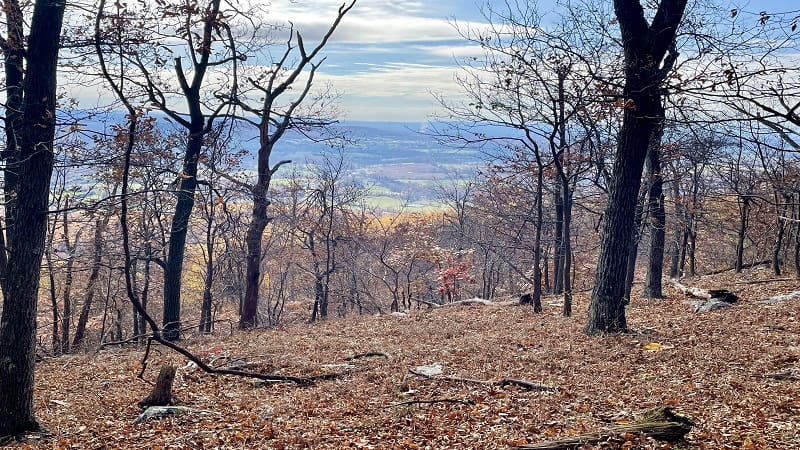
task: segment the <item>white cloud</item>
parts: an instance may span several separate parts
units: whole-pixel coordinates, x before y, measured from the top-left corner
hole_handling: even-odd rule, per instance
[[[361,0],[344,18],[334,36],[334,41],[342,43],[382,43],[431,41],[461,39],[458,33],[445,17],[426,16],[430,9],[423,2],[411,1],[395,1]],[[281,0],[273,2],[269,9],[270,18],[280,21],[291,21],[300,32],[308,39],[319,39],[330,26],[343,2],[335,0],[302,1],[293,3]]]
[[[341,107],[347,114],[347,119],[364,120],[422,121],[432,114],[443,112],[434,97],[433,92],[454,99],[462,96],[461,90],[454,80],[457,68],[448,66],[434,66],[405,63],[395,63],[365,71],[339,75],[320,73],[318,79],[319,83],[330,83],[336,91],[342,92]]]

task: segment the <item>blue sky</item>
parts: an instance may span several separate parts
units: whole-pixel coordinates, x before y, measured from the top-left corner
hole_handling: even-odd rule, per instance
[[[455,62],[466,56],[481,54],[480,49],[467,44],[454,28],[452,22],[471,27],[480,27],[484,19],[480,9],[487,4],[487,0],[451,0],[429,1],[407,0],[358,0],[354,9],[347,15],[326,51],[328,58],[317,81],[331,84],[337,91],[342,93],[341,106],[346,119],[424,122],[439,108],[431,92],[442,94],[449,98],[458,98],[460,91],[453,79],[458,69]],[[277,18],[291,20],[304,35],[307,42],[314,41],[327,27],[343,0],[272,0],[269,13]],[[731,7],[735,6],[752,11],[785,11],[798,9],[796,0],[753,0],[730,2]],[[539,0],[538,5],[539,13],[547,13],[553,6],[556,0]],[[502,8],[506,0],[488,0],[488,2]]]

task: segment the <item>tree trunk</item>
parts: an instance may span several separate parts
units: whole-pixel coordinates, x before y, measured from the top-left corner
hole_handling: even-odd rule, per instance
[[[24,106],[19,128],[6,129],[6,133],[12,133],[20,145],[5,172],[19,174],[16,190],[16,199],[12,206],[12,225],[8,238],[10,257],[5,282],[6,292],[0,325],[0,435],[11,435],[38,428],[33,409],[33,395],[37,305],[41,267],[47,224],[48,197],[54,159],[53,148],[55,129],[56,74],[60,34],[64,16],[65,2],[58,0],[37,0],[34,5],[26,54],[26,73],[24,89]],[[17,6],[6,6],[6,19],[21,20],[22,16]],[[22,28],[22,23],[13,25]]]
[[[543,209],[543,180],[544,166],[542,162],[537,148],[536,154],[537,164],[537,172],[535,198],[536,204],[535,228],[534,243],[534,264],[532,302],[535,314],[543,311],[541,300],[542,294],[542,273],[547,271],[547,267],[542,268],[542,249],[541,238],[544,218]]]
[[[589,320],[584,330],[589,334],[626,331],[624,286],[629,246],[633,233],[635,210],[645,158],[653,132],[664,119],[665,114],[661,99],[660,83],[667,76],[669,65],[664,59],[674,38],[686,5],[686,0],[661,0],[652,24],[647,23],[643,9],[638,0],[614,0],[615,10],[620,26],[625,57],[625,86],[623,92],[623,124],[619,134],[609,191],[594,287],[589,308]],[[678,57],[673,51],[669,57]]]
[[[675,207],[674,215],[675,219],[674,221],[673,240],[671,244],[671,255],[670,278],[679,278],[681,274],[679,269],[682,249],[685,248],[684,237],[685,224],[682,203],[680,198],[679,183],[677,180],[672,182],[672,196]]]
[[[262,240],[264,231],[270,220],[267,215],[268,202],[266,195],[269,184],[269,174],[264,179],[261,174],[263,169],[259,167],[259,183],[253,190],[253,207],[251,217],[246,236],[247,253],[246,266],[246,288],[239,325],[241,329],[251,328],[257,326],[257,314],[259,298],[259,290],[261,279]],[[271,171],[267,166],[266,171]]]
[[[660,161],[661,155],[660,148],[663,131],[663,123],[658,126],[651,140],[648,156],[648,171],[650,187],[648,191],[648,206],[650,221],[650,243],[648,255],[648,262],[643,295],[647,298],[663,298],[662,284],[663,272],[666,219],[663,188],[663,177],[661,171]]]
[[[739,207],[739,221],[737,233],[737,238],[736,253],[734,267],[736,273],[741,273],[743,268],[744,250],[744,245],[746,237],[749,215],[750,201],[749,197],[739,196],[737,200]]]
[[[75,242],[70,242],[69,235],[68,216],[65,210],[62,215],[63,225],[63,242],[68,253],[68,257],[65,272],[65,278],[63,296],[62,336],[61,341],[61,354],[67,354],[70,350],[70,334],[72,309],[71,298],[71,293],[74,277],[73,272],[75,260],[75,252],[79,237],[76,237]]]
[[[45,254],[45,258],[49,281],[49,289],[48,289],[51,305],[52,323],[51,346],[53,354],[58,354],[61,350],[59,328],[60,330],[60,310],[56,290],[55,269],[52,258],[52,235],[51,233]]]
[[[641,188],[635,210],[633,233],[633,238],[630,242],[627,256],[624,301],[626,305],[630,303],[632,292],[632,288],[635,276],[636,263],[638,256],[639,245],[643,231],[643,224],[645,211],[644,204],[646,197],[646,191]]]
[[[687,233],[688,241],[688,249],[687,249],[689,260],[689,274],[693,277],[697,275],[696,266],[696,254],[697,232],[697,223],[693,214],[690,214],[690,221],[691,227]]]
[[[553,279],[553,286],[552,293],[557,295],[563,293],[563,268],[564,264],[563,251],[563,217],[564,209],[562,192],[560,186],[555,189],[553,202],[556,216],[555,219],[554,242],[553,271],[552,281]]]
[[[180,319],[181,305],[182,270],[185,257],[185,245],[191,214],[194,207],[197,182],[198,159],[202,146],[203,127],[204,119],[201,115],[198,120],[193,122],[193,126],[189,132],[182,172],[180,178],[177,194],[178,199],[173,216],[169,238],[168,254],[164,272],[164,297],[162,331],[165,338],[169,340],[179,340],[181,325]]]
[[[786,203],[780,204],[778,195],[776,195],[777,210],[776,226],[777,230],[772,255],[772,268],[775,276],[781,276],[780,257],[780,253],[783,247],[783,242],[786,229],[786,221],[783,217],[787,217],[788,212]],[[784,202],[790,201],[790,199],[784,199]]]
[[[562,278],[562,283],[564,299],[563,303],[562,314],[568,317],[572,315],[572,292],[571,267],[572,258],[571,235],[572,191],[571,193],[568,179],[563,179],[562,184],[564,204],[563,205],[563,237],[562,241],[563,249],[562,256],[564,260],[562,269],[563,273]]]
[[[104,234],[111,215],[108,211],[103,218],[96,220],[93,243],[93,258],[91,271],[87,281],[86,289],[86,293],[74,334],[72,346],[77,348],[83,344],[85,337],[85,331],[95,294],[97,281],[100,274],[104,242]]]

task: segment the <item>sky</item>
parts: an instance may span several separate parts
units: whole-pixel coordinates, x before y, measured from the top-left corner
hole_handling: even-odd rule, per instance
[[[325,51],[327,59],[317,79],[319,83],[329,83],[341,95],[340,104],[346,120],[425,122],[435,113],[442,112],[432,93],[442,94],[447,98],[458,99],[461,92],[454,79],[458,70],[457,62],[467,56],[480,56],[481,50],[461,37],[453,24],[457,22],[460,27],[480,27],[485,21],[481,11],[487,4],[501,7],[507,0],[358,0],[355,7],[345,18]],[[318,37],[331,23],[342,0],[272,0],[270,8],[270,15],[292,21],[308,43]],[[732,5],[752,11],[788,11],[797,9],[796,0],[735,0]],[[553,8],[556,0],[538,0],[538,10],[544,14]]]

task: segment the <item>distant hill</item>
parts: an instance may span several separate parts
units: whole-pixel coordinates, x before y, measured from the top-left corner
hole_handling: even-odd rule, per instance
[[[447,182],[457,178],[471,177],[486,158],[479,149],[459,149],[445,146],[437,142],[436,138],[423,132],[428,129],[428,123],[413,123],[348,121],[335,126],[349,138],[343,148],[345,163],[351,178],[369,190],[370,199],[379,205],[388,207],[397,206],[408,200],[411,207],[425,207],[435,203],[437,181]],[[322,154],[339,151],[324,143],[316,143],[294,130],[289,130],[274,148],[272,161],[291,160],[294,167],[303,167],[306,163],[318,160]],[[256,170],[257,131],[254,127],[242,126],[237,129],[234,144],[250,152],[250,157],[244,159],[244,170]],[[83,130],[90,133],[108,129],[108,125],[125,121],[122,113],[113,112],[103,116],[77,119]],[[285,166],[277,174],[277,183],[289,175],[292,166]],[[158,124],[166,129],[176,127],[170,120],[159,120]],[[157,117],[162,114],[150,113]]]
[[[426,128],[426,123],[370,122],[350,121],[339,124],[337,128],[345,133],[349,139],[343,150],[346,164],[352,178],[370,190],[370,197],[382,206],[395,206],[408,199],[412,206],[423,207],[431,204],[436,198],[436,182],[471,176],[486,158],[478,149],[458,149],[445,146],[437,142],[435,138],[420,132]],[[324,153],[337,151],[326,144],[313,142],[298,132],[290,131],[279,142],[273,151],[272,161],[291,159],[293,164],[300,165],[317,160]],[[241,145],[247,149],[255,150],[257,140],[255,130],[241,132]],[[246,161],[246,169],[255,170],[255,159],[254,154],[252,159]],[[283,169],[277,175],[278,180],[288,175],[289,169]]]

